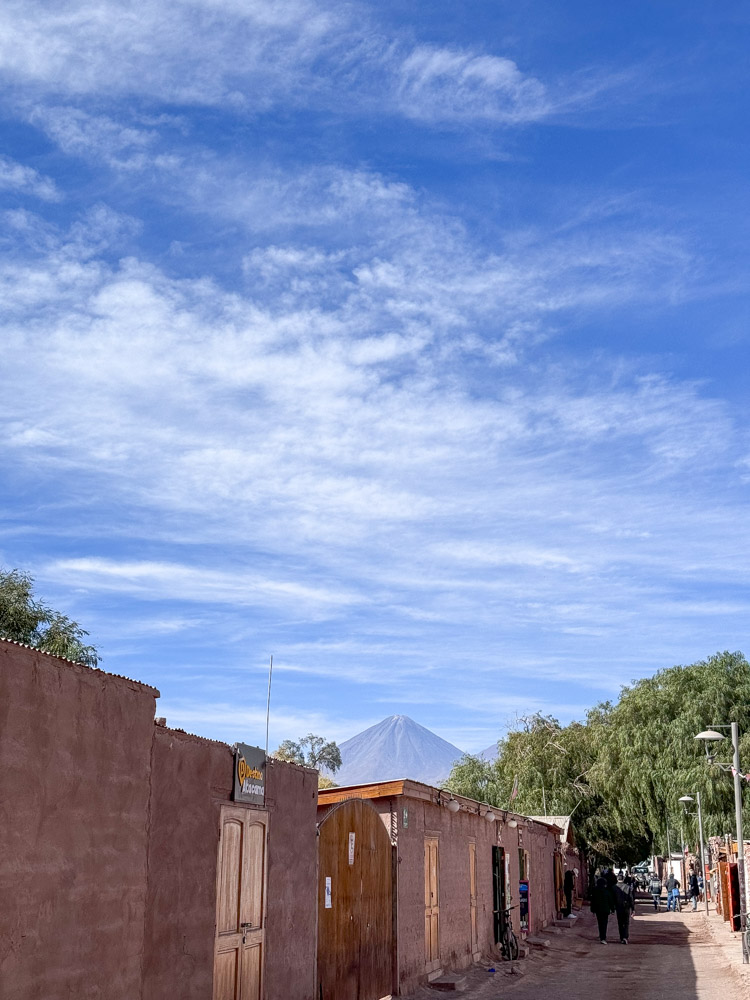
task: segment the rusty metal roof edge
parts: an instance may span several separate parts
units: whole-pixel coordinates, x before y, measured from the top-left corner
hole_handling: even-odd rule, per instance
[[[350,792],[355,793],[350,797],[356,797],[356,789],[374,788],[380,785],[385,786],[401,783],[403,787],[400,794],[408,796],[420,789],[426,789],[433,793],[439,793],[453,797],[461,802],[481,807],[489,804],[481,800],[474,799],[437,786],[429,785],[416,779],[402,778],[394,778],[394,779],[360,783],[333,787],[329,789],[320,789],[319,794],[319,800],[323,799],[322,805],[326,805],[325,798],[327,793],[333,796],[337,793]],[[536,818],[522,814],[516,813],[509,809],[490,805],[491,809],[506,816],[525,823],[536,822]],[[558,829],[544,822],[543,825],[551,829]],[[387,793],[382,797],[388,797]]]
[[[98,673],[121,680],[125,680],[142,688],[155,692],[156,698],[160,697],[160,693],[158,689],[152,685],[146,683],[129,677],[104,670],[98,666],[93,667],[27,644],[23,643],[19,641],[0,637],[0,643],[4,643],[25,649],[83,669]]]

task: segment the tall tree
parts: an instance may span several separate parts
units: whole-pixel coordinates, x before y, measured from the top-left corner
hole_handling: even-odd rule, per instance
[[[324,768],[334,774],[342,765],[341,755],[337,744],[333,741],[327,741],[322,737],[311,733],[297,741],[289,740],[283,741],[275,752],[274,757],[318,769]]]
[[[666,850],[668,826],[672,845],[677,844],[681,827],[686,826],[678,797],[697,790],[701,792],[706,836],[734,831],[734,798],[731,778],[720,770],[706,765],[703,747],[694,738],[697,733],[713,725],[738,722],[741,733],[741,762],[745,771],[750,770],[750,666],[741,652],[722,652],[691,665],[669,667],[622,690],[618,703],[601,705],[596,711],[601,728],[596,761],[591,774],[592,783],[606,799],[613,819],[621,825],[630,822],[632,817],[641,817],[644,828],[653,831],[653,845],[659,851]],[[731,760],[729,739],[717,750],[720,759]],[[744,795],[746,819],[750,820],[750,796]],[[695,830],[688,831],[694,843]]]
[[[448,783],[450,790],[526,814],[561,814],[574,813],[577,837],[591,851],[609,860],[638,861],[649,853],[666,851],[668,830],[676,847],[682,830],[694,845],[697,832],[682,814],[679,797],[700,790],[706,836],[734,831],[733,783],[726,773],[706,765],[703,749],[693,737],[707,727],[737,721],[742,735],[740,747],[742,770],[750,771],[750,666],[742,653],[723,652],[688,666],[672,666],[622,689],[618,702],[601,704],[588,711],[585,724],[574,722],[563,728],[554,718],[537,714],[520,720],[498,743],[498,758],[491,763],[465,757],[452,770]],[[731,758],[729,739],[716,751],[725,761]],[[750,794],[745,794],[744,819],[750,823]],[[511,801],[513,787],[518,795]]]
[[[84,642],[88,634],[78,623],[47,606],[33,594],[33,578],[27,573],[15,569],[7,571],[0,570],[0,637],[17,641],[88,666],[96,666],[100,657],[95,647]]]

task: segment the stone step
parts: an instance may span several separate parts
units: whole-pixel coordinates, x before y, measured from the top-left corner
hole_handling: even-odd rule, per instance
[[[466,990],[468,985],[466,976],[458,974],[448,973],[430,982],[431,988],[443,992],[462,992]]]
[[[550,942],[549,938],[534,934],[535,935],[528,935],[525,939],[526,944],[536,947],[543,948],[550,948]]]
[[[542,928],[542,934],[545,935],[560,935],[562,932],[561,928],[553,923]]]

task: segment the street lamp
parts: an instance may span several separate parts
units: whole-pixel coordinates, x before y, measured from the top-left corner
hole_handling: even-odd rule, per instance
[[[738,850],[738,869],[740,893],[740,917],[742,940],[743,964],[750,964],[746,931],[746,902],[745,879],[744,846],[742,823],[742,797],[739,749],[739,728],[735,721],[728,725],[719,725],[698,734],[695,739],[703,741],[707,759],[709,764],[720,767],[723,771],[732,771],[734,783],[736,831]],[[725,738],[714,729],[730,729],[733,751],[733,764],[718,762],[708,746]]]
[[[700,848],[701,875],[704,886],[704,897],[706,913],[709,914],[708,891],[708,879],[706,870],[704,840],[700,794],[697,790],[694,797],[691,795],[684,795],[678,799],[682,803],[687,813],[687,804],[697,800],[697,813],[699,830]]]

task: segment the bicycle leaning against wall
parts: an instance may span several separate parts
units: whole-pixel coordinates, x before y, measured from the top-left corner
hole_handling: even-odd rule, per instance
[[[518,940],[512,928],[511,915],[511,911],[516,908],[516,904],[505,908],[504,913],[504,923],[501,938],[499,942],[502,959],[506,961],[516,961],[519,957],[519,945]]]

